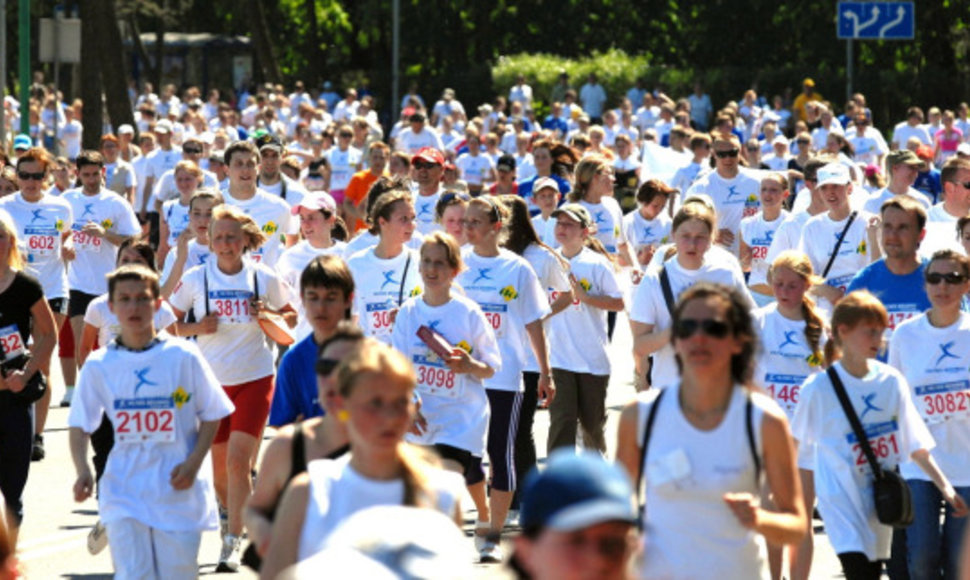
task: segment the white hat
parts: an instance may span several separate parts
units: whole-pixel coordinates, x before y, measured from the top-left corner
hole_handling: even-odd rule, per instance
[[[157,133],[171,133],[173,129],[173,125],[172,122],[166,119],[163,119],[158,121],[155,125],[154,130]]]
[[[134,134],[134,128],[129,124],[124,124],[119,127],[118,132],[119,135],[126,134]]]
[[[965,142],[959,144],[955,152],[960,155],[970,155],[970,143]]]
[[[773,139],[772,143],[773,147],[775,145],[782,144],[786,146],[788,146],[789,142],[787,138],[782,135],[778,135]]]
[[[829,184],[842,185],[846,185],[850,183],[851,179],[848,168],[844,165],[840,163],[830,163],[818,169],[817,174],[817,188]]]

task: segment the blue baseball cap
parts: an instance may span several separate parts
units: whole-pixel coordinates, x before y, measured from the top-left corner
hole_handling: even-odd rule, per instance
[[[535,528],[549,528],[559,531],[570,532],[608,521],[619,521],[636,524],[638,519],[634,501],[634,493],[628,477],[622,468],[603,459],[600,455],[586,452],[578,454],[564,448],[549,456],[546,469],[542,471],[535,469],[527,476],[523,489],[520,523],[524,529]]]
[[[15,136],[13,143],[13,150],[25,150],[29,149],[34,145],[29,135],[23,134],[19,134]]]

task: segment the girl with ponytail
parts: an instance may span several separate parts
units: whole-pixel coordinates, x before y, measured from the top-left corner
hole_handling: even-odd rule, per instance
[[[809,258],[801,252],[790,250],[781,253],[769,267],[767,279],[776,301],[754,312],[755,325],[762,342],[754,380],[769,393],[786,413],[790,422],[798,403],[801,385],[809,376],[821,370],[824,359],[822,348],[825,337],[824,324],[807,292],[820,278],[815,275]],[[792,546],[789,557],[791,571],[787,576],[797,580],[808,579],[812,559],[813,547],[812,533],[807,533],[799,544]],[[798,451],[798,464],[806,511],[814,504],[813,466],[814,448],[803,444]],[[769,545],[769,561],[773,578],[780,578],[783,564],[783,548]]]
[[[335,402],[337,419],[346,424],[352,452],[338,459],[322,459],[310,463],[307,472],[293,479],[283,496],[272,530],[269,548],[261,570],[261,578],[275,578],[285,568],[322,550],[331,532],[344,520],[358,511],[378,505],[404,505],[438,510],[454,518],[456,524],[462,522],[459,500],[463,491],[462,479],[456,474],[444,471],[418,449],[405,442],[404,437],[415,417],[415,372],[405,356],[391,347],[372,339],[364,339],[335,369],[339,397]]]

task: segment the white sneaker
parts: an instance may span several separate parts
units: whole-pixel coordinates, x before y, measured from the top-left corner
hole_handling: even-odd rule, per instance
[[[224,541],[226,536],[228,535],[228,514],[227,509],[220,505],[218,508],[219,517],[219,521],[220,539]]]
[[[503,553],[498,539],[487,539],[479,552],[480,558],[480,563],[501,563],[503,559]]]
[[[91,530],[87,537],[87,548],[90,554],[96,555],[103,551],[108,546],[108,538],[105,527],[99,520]]]
[[[70,407],[75,387],[71,386],[67,386],[63,397],[60,403],[60,407]]]
[[[477,521],[474,530],[474,544],[476,551],[481,551],[484,547],[487,537],[491,530],[491,524],[487,521]]]
[[[510,509],[505,522],[505,526],[510,527],[519,527],[520,523],[520,514],[519,510],[515,509]]]
[[[240,566],[241,560],[241,538],[235,535],[227,534],[223,540],[223,544],[221,549],[219,562],[216,568],[216,572],[236,572]]]

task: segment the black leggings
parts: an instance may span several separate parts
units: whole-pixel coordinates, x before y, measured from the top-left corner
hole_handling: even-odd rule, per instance
[[[838,554],[846,580],[880,580],[881,574],[883,564],[882,561],[871,561],[863,552],[848,552]]]
[[[516,480],[521,483],[532,468],[537,465],[537,454],[533,431],[534,419],[538,402],[538,383],[540,376],[539,372],[524,371],[523,376],[524,390],[520,413],[518,429],[515,442],[515,464]],[[519,489],[517,488],[511,507],[513,509],[519,509]]]
[[[30,466],[34,432],[29,405],[22,404],[9,393],[0,393],[0,489],[5,499],[7,509],[19,525],[23,518],[22,496],[26,483]]]
[[[103,414],[101,423],[91,436],[91,443],[93,450],[93,461],[95,469],[95,481],[99,482],[104,472],[109,453],[113,447],[114,439],[113,426],[106,414]]]

